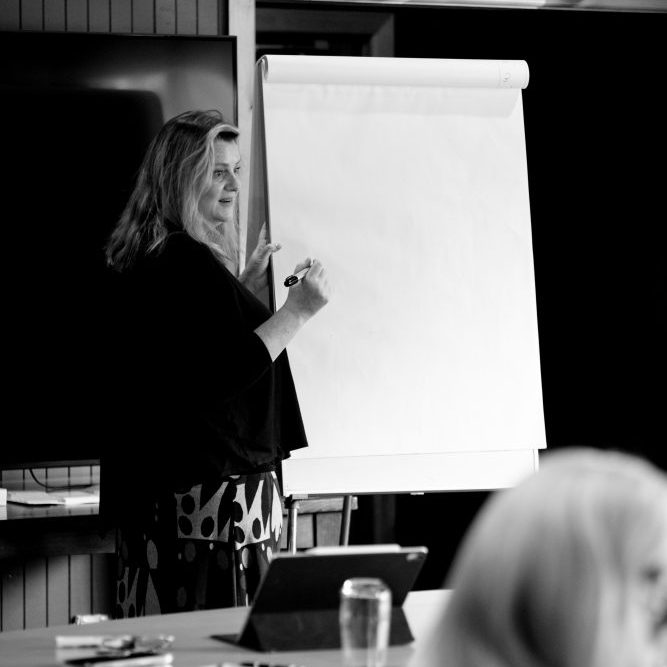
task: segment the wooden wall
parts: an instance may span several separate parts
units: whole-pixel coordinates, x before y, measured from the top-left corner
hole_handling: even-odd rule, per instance
[[[216,0],[4,0],[0,6],[0,30],[31,30],[92,32],[178,34],[190,34],[213,35],[226,33],[224,5]]]

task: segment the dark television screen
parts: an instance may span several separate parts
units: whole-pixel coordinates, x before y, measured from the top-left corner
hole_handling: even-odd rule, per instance
[[[104,378],[113,371],[106,362],[99,329],[104,326],[104,289],[107,276],[103,259],[104,243],[124,207],[146,148],[165,120],[187,109],[220,109],[231,122],[237,123],[236,74],[236,38],[220,37],[4,32],[0,34],[0,158],[3,195],[2,228],[4,338],[2,380],[4,436],[0,452],[0,468],[97,462],[106,418],[123,405],[121,396],[116,407],[102,404],[114,399],[103,392]]]

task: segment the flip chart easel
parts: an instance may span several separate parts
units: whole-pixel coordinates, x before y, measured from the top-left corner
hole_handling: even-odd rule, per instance
[[[503,488],[537,468],[537,451],[545,446],[526,155],[521,92],[529,80],[525,61],[451,60],[295,56],[265,56],[257,65],[252,151],[249,244],[253,243],[263,222],[283,248],[273,256],[271,306],[278,309],[288,295],[283,280],[305,256],[321,259],[335,288],[330,303],[300,331],[288,351],[310,446],[283,463],[283,491],[295,525],[298,499],[313,495],[342,495]]]

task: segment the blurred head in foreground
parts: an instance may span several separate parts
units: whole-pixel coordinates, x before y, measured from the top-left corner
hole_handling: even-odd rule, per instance
[[[545,454],[539,471],[511,489],[497,492],[482,509],[461,546],[446,587],[454,589],[438,631],[438,652],[447,667],[655,667],[667,664],[667,476],[647,462],[627,454],[582,448]]]

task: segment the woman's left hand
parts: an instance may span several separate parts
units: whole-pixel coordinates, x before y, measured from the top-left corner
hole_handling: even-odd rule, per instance
[[[268,243],[266,236],[266,225],[263,223],[259,236],[258,244],[247,262],[245,268],[238,279],[252,292],[256,294],[268,286],[268,274],[267,272],[269,260],[272,254],[281,248],[281,243]]]

